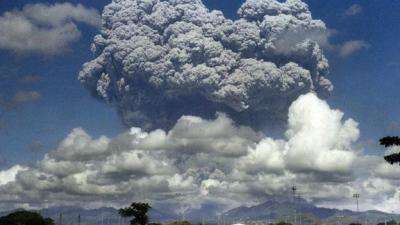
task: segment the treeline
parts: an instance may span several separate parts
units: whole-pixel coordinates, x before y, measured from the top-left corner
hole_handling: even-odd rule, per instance
[[[0,218],[0,225],[57,225],[72,224],[69,222],[60,224],[61,220],[57,223],[51,218],[44,218],[40,213],[24,210],[19,210],[10,214]],[[131,225],[164,225],[161,223],[149,223],[149,218],[147,214],[151,206],[147,203],[132,203],[129,207],[120,209],[118,211],[119,215],[122,217],[131,219],[130,222]],[[169,225],[192,225],[189,221],[176,221],[168,224]],[[78,224],[80,225],[80,215]]]
[[[390,220],[392,221],[380,222],[375,225],[400,225],[400,222],[394,221],[396,220]],[[267,225],[293,225],[293,224],[281,221],[282,222],[274,223],[270,223]],[[348,225],[363,225],[365,224],[359,223],[351,223]],[[315,223],[314,225],[316,225]]]
[[[22,210],[21,211],[17,211],[10,214],[6,216],[0,217],[0,225],[55,225],[54,220],[50,218],[46,218],[42,217],[39,213]]]
[[[0,225],[58,225],[60,224],[55,224],[54,220],[50,218],[45,218],[37,212],[33,212],[22,210],[11,213],[6,216],[0,217]],[[118,212],[120,216],[126,218],[130,219],[130,225],[163,225],[163,223],[152,222],[150,223],[150,219],[147,214],[152,207],[147,203],[135,202],[128,207],[119,209]],[[188,221],[174,221],[166,225],[193,225]],[[396,220],[390,220],[392,221],[380,222],[375,225],[400,225]],[[287,222],[282,221],[277,223],[270,223],[267,225],[294,225]],[[362,225],[364,224],[358,223],[351,223],[348,225]],[[79,224],[80,222],[80,216],[79,218]]]

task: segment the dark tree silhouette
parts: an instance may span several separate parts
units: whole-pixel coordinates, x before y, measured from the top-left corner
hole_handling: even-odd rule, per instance
[[[54,221],[50,218],[43,218],[39,213],[26,211],[18,211],[5,216],[0,218],[0,225],[54,225]]]
[[[277,223],[275,224],[277,225],[292,225],[292,224],[288,222],[281,221]]]
[[[380,144],[384,146],[384,147],[399,146],[400,146],[400,137],[396,136],[389,136],[381,139],[380,140]],[[387,162],[391,164],[398,163],[400,164],[400,153],[394,153],[384,157],[384,158]]]
[[[398,223],[394,220],[390,220],[392,221],[381,222],[376,225],[397,225]]]
[[[169,225],[193,225],[188,221],[176,221],[174,222],[167,224]]]
[[[147,203],[134,203],[136,202],[132,203],[130,207],[119,209],[119,214],[123,217],[134,217],[130,222],[131,225],[145,225],[147,224],[149,219],[148,218],[147,214],[149,210],[150,209],[151,209],[150,205]]]

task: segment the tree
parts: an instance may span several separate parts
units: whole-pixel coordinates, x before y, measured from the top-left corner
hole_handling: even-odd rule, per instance
[[[186,221],[177,221],[173,222],[168,224],[169,225],[192,225],[190,222]]]
[[[390,220],[392,221],[381,222],[376,225],[397,225],[397,222],[394,220]]]
[[[0,217],[0,225],[54,225],[54,221],[50,218],[43,218],[39,213],[26,211],[17,211],[6,216]]]
[[[292,224],[287,222],[281,221],[275,224],[278,225],[292,225]]]
[[[400,137],[396,136],[389,136],[381,139],[380,140],[380,144],[387,148],[387,147],[396,146],[400,146]],[[393,153],[391,154],[384,157],[384,158],[387,162],[391,164],[398,163],[400,164],[400,153]]]
[[[131,225],[145,225],[147,224],[149,219],[148,218],[147,214],[149,210],[150,209],[151,209],[150,205],[147,203],[134,203],[136,202],[132,203],[130,207],[124,208],[119,209],[119,214],[123,217],[135,217],[130,222]]]

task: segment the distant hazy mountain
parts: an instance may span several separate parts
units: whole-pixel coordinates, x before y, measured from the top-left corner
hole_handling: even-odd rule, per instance
[[[350,210],[341,210],[328,208],[318,207],[308,202],[304,199],[298,198],[294,201],[293,198],[279,196],[275,196],[268,199],[268,200],[261,204],[249,207],[243,206],[229,210],[223,214],[225,220],[238,222],[241,221],[286,221],[292,223],[296,220],[296,223],[304,225],[309,224],[348,224],[352,222],[358,222],[364,224],[375,224],[379,222],[384,222],[385,220],[400,219],[400,215],[389,214],[378,211],[355,212]]]
[[[261,204],[255,206],[247,207],[243,206],[229,210],[228,212],[224,213],[224,217],[236,220],[263,220],[285,218],[290,216],[294,217],[294,211],[299,212],[296,214],[310,214],[320,219],[325,219],[335,215],[335,213],[338,211],[334,209],[323,208],[319,208],[303,199],[296,199],[296,201],[290,198],[284,197],[272,197],[265,202]]]
[[[177,215],[172,207],[165,207],[157,209],[153,209],[149,212],[150,222],[167,222],[179,220],[188,220],[196,224],[203,222],[206,224],[223,224],[228,225],[239,222],[259,221],[257,224],[272,222],[285,221],[295,223],[294,211],[296,208],[296,225],[326,224],[327,225],[347,225],[354,222],[370,225],[374,225],[380,222],[388,221],[394,219],[400,221],[400,216],[373,210],[359,213],[348,210],[341,210],[319,207],[312,204],[303,199],[298,199],[294,202],[290,197],[275,196],[267,199],[264,203],[249,207],[243,206],[229,210],[218,217],[218,213],[219,209],[213,205],[204,205],[197,209],[188,210],[183,214]],[[119,217],[117,209],[111,208],[102,208],[89,210],[75,207],[54,207],[40,210],[40,213],[46,217],[52,217],[58,225],[62,213],[62,225],[78,225],[78,218],[80,215],[81,225],[128,225],[130,220]],[[0,212],[0,216],[8,214],[10,212]]]
[[[44,216],[53,218],[58,225],[61,218],[63,225],[78,225],[78,218],[80,215],[81,225],[115,225],[121,224],[128,225],[128,220],[123,221],[121,217],[119,217],[117,209],[111,208],[107,208],[91,209],[89,210],[80,208],[72,207],[51,207],[53,208],[43,209],[40,211]]]

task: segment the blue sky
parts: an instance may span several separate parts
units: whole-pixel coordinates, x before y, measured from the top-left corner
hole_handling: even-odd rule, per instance
[[[22,106],[18,109],[2,113],[3,127],[0,131],[1,153],[8,161],[9,165],[21,162],[30,162],[34,157],[29,146],[36,142],[42,143],[47,151],[56,147],[58,142],[75,127],[82,127],[93,136],[103,135],[114,136],[124,129],[120,123],[114,110],[105,104],[99,102],[90,96],[77,80],[77,76],[82,64],[91,58],[90,43],[97,30],[91,26],[79,25],[83,35],[66,53],[54,56],[20,55],[0,49],[0,77],[0,96],[11,97],[18,91],[36,91],[42,95],[40,101]],[[375,141],[384,135],[395,134],[399,131],[400,121],[398,114],[400,106],[397,100],[400,96],[397,86],[400,76],[399,45],[398,13],[400,2],[387,0],[383,1],[374,0],[364,1],[330,1],[308,0],[314,18],[322,19],[334,33],[330,39],[331,44],[337,45],[349,40],[364,40],[370,48],[362,49],[346,57],[339,57],[335,50],[326,50],[331,68],[330,79],[336,88],[328,101],[330,105],[345,112],[345,117],[351,117],[360,123],[361,142]],[[235,18],[237,9],[244,1],[226,0],[221,1],[209,0],[204,2],[208,7],[222,10],[227,17]],[[0,13],[20,8],[29,3],[54,3],[63,1],[17,1],[2,1],[0,5]],[[85,1],[71,0],[70,3],[80,3],[101,10],[109,1]],[[40,76],[40,80],[35,83],[22,84],[17,78],[26,75]],[[356,15],[346,16],[345,11],[354,4],[358,4],[362,9]],[[365,147],[372,153],[381,154],[375,150],[378,146],[369,144]]]

